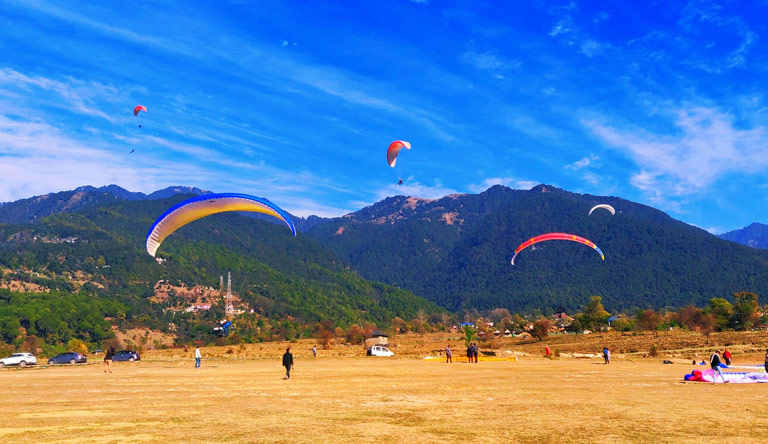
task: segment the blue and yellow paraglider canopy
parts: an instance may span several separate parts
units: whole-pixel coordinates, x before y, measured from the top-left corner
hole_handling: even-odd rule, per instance
[[[146,249],[149,254],[154,257],[161,242],[176,230],[189,223],[207,216],[224,212],[239,211],[263,213],[277,218],[286,223],[292,232],[293,236],[296,236],[296,230],[288,214],[284,211],[266,199],[244,194],[230,193],[212,194],[195,197],[182,202],[169,209],[158,218],[149,230],[146,241]]]

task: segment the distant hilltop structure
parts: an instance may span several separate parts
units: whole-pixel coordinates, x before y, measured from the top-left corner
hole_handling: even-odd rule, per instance
[[[245,312],[241,309],[234,309],[232,290],[231,292],[231,285],[232,281],[231,276],[231,272],[227,272],[227,286],[226,293],[224,293],[223,288],[223,276],[220,276],[220,292],[224,301],[225,305],[225,316],[228,320],[233,316]]]

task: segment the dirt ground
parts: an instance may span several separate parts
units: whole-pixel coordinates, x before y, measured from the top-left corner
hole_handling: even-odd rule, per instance
[[[451,442],[486,443],[696,443],[716,441],[734,443],[763,443],[768,435],[768,384],[707,384],[682,382],[682,377],[693,368],[690,364],[663,365],[660,359],[636,359],[620,355],[609,365],[601,365],[601,359],[547,359],[537,356],[521,356],[517,362],[443,363],[414,357],[384,358],[347,357],[321,349],[319,358],[311,358],[308,344],[295,344],[296,366],[289,381],[282,380],[283,372],[276,355],[285,343],[237,348],[228,355],[227,348],[203,349],[203,368],[194,370],[190,351],[160,351],[149,354],[139,363],[115,363],[114,374],[104,375],[99,364],[0,370],[0,440],[46,443],[182,443],[205,442],[250,443],[446,443]],[[742,364],[749,359],[737,354]]]

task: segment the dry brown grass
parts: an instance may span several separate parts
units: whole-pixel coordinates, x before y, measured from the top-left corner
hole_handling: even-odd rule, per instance
[[[332,350],[320,350],[321,358],[310,358],[311,341],[292,344],[297,360],[291,381],[283,381],[278,356],[287,344],[279,343],[204,349],[203,369],[195,370],[190,351],[170,350],[151,352],[140,363],[117,363],[112,375],[104,375],[99,365],[0,371],[0,440],[49,443],[132,442],[182,443],[188,442],[271,443],[440,443],[444,442],[499,443],[675,443],[720,441],[730,443],[765,443],[768,429],[768,384],[713,385],[680,381],[691,365],[661,365],[661,360],[619,356],[611,365],[602,365],[598,359],[549,359],[525,355],[517,362],[493,362],[445,364],[404,356],[410,348],[416,354],[443,346],[446,337],[398,337],[401,358],[344,357],[361,353],[358,347],[338,346]],[[519,344],[512,348],[537,354],[543,344]],[[590,350],[597,339],[582,339]]]

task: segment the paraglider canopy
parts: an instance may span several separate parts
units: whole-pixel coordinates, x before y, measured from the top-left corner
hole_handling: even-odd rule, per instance
[[[615,215],[615,210],[611,205],[605,204],[599,204],[590,209],[589,214],[590,215],[597,209],[604,209],[608,211],[613,215]]]
[[[398,140],[391,143],[387,151],[387,162],[389,166],[394,168],[400,151],[404,147],[409,150],[411,149],[411,143],[404,141]]]
[[[511,264],[514,265],[515,258],[521,251],[528,247],[538,243],[553,240],[566,240],[581,243],[592,248],[600,254],[602,260],[605,260],[604,255],[600,249],[591,241],[585,238],[571,234],[563,233],[546,233],[548,234],[543,234],[530,239],[518,246],[511,260]]]
[[[146,107],[139,105],[135,107],[133,111],[135,117],[136,116],[137,116],[140,111],[148,112],[147,111]]]
[[[286,223],[296,237],[296,230],[288,214],[284,211],[266,199],[243,194],[231,193],[223,194],[212,194],[195,197],[182,202],[169,209],[154,222],[147,235],[146,244],[147,252],[154,257],[158,248],[165,238],[184,225],[207,216],[224,212],[238,211],[257,212],[275,217]]]

